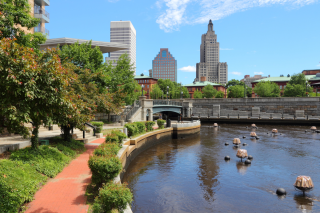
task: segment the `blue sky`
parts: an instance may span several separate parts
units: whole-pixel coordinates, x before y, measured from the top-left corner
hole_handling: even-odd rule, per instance
[[[59,38],[64,37],[95,40],[110,42],[110,21],[131,20],[137,32],[137,74],[145,73],[152,68],[152,61],[161,48],[168,48],[178,62],[178,81],[184,84],[191,83],[195,77],[195,65],[200,61],[200,51],[201,35],[206,33],[209,19],[213,20],[214,28],[220,44],[220,62],[228,62],[229,74],[229,79],[242,79],[245,74],[252,75],[257,74],[276,76],[298,73],[305,69],[320,69],[320,0],[173,0],[160,0],[156,1],[148,0],[97,0],[93,1],[77,0],[70,0],[66,1],[54,0],[46,9],[50,14],[50,23],[45,26],[50,30],[50,38]]]

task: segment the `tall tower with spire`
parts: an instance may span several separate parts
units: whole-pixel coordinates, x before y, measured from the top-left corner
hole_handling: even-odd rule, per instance
[[[228,67],[227,63],[221,63],[219,56],[219,44],[217,41],[217,36],[213,28],[213,24],[211,20],[209,20],[208,29],[207,33],[202,35],[201,39],[200,52],[200,63],[197,63],[196,68],[196,77],[195,81],[200,81],[200,79],[205,79],[210,82],[215,83],[226,84],[228,80]],[[204,76],[206,78],[200,78]]]

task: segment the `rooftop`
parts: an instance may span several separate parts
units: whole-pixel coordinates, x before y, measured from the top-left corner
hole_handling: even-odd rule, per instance
[[[69,45],[73,44],[77,42],[80,44],[88,42],[90,42],[90,40],[77,39],[69,38],[64,37],[64,38],[47,39],[46,43],[45,44],[41,44],[40,47],[41,50],[45,50],[47,48],[57,48],[58,44],[61,46],[65,45]],[[120,50],[124,50],[129,48],[129,45],[120,43],[113,42],[109,42],[95,41],[92,40],[92,46],[93,48],[97,46],[99,47],[102,53],[107,53],[116,51]]]
[[[184,85],[182,85],[186,87],[201,86],[205,86],[209,84],[209,85],[216,86],[222,86],[222,85],[214,83],[207,81],[201,81],[199,82],[200,81],[193,83]]]
[[[157,78],[153,78],[143,74],[139,75],[137,75],[133,78],[136,79],[155,79]]]

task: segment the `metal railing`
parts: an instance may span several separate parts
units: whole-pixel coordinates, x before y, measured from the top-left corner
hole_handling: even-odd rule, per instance
[[[141,106],[141,105],[140,101],[136,101],[134,107],[133,105],[133,109],[132,107],[131,109],[126,115],[126,121],[128,121],[138,110]]]
[[[154,100],[153,103],[154,107],[156,105],[165,105],[178,106],[182,106],[182,102],[171,101],[163,100]]]
[[[49,31],[50,30],[48,30],[44,27],[38,26],[34,28],[34,32],[40,32],[48,35],[48,38],[50,36]]]
[[[50,19],[50,17],[49,13],[42,8],[40,8],[42,7],[38,5],[34,5],[34,14],[43,14],[45,16]]]
[[[93,130],[93,136],[95,136],[96,128],[96,127],[89,123],[86,123],[84,124],[92,128]],[[85,131],[83,131],[83,138],[85,138]]]

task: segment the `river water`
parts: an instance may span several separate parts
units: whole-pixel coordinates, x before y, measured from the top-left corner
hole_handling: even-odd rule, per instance
[[[132,208],[133,212],[150,212],[154,213],[161,212],[252,212],[320,212],[320,169],[319,165],[320,155],[320,134],[304,131],[310,127],[303,126],[283,126],[258,125],[256,132],[260,139],[250,139],[251,128],[246,128],[247,125],[229,124],[223,124],[218,129],[209,124],[203,124],[200,133],[181,139],[173,139],[157,145],[145,151],[133,160],[124,177],[123,181],[128,183],[134,197]],[[306,175],[311,177],[315,186],[314,190],[307,193],[304,198],[301,192],[295,190],[293,185],[297,176]],[[242,144],[246,143],[249,145],[240,147],[246,149],[249,155],[253,156],[252,164],[248,166],[241,162],[236,156],[237,149],[232,146],[233,138],[240,138]],[[281,187],[286,189],[288,195],[280,197],[275,194],[276,189]],[[270,134],[273,127],[279,130],[277,137]],[[230,161],[223,160],[226,155],[231,157]],[[229,142],[230,146],[224,146],[225,142]],[[245,140],[241,136],[246,136]]]

